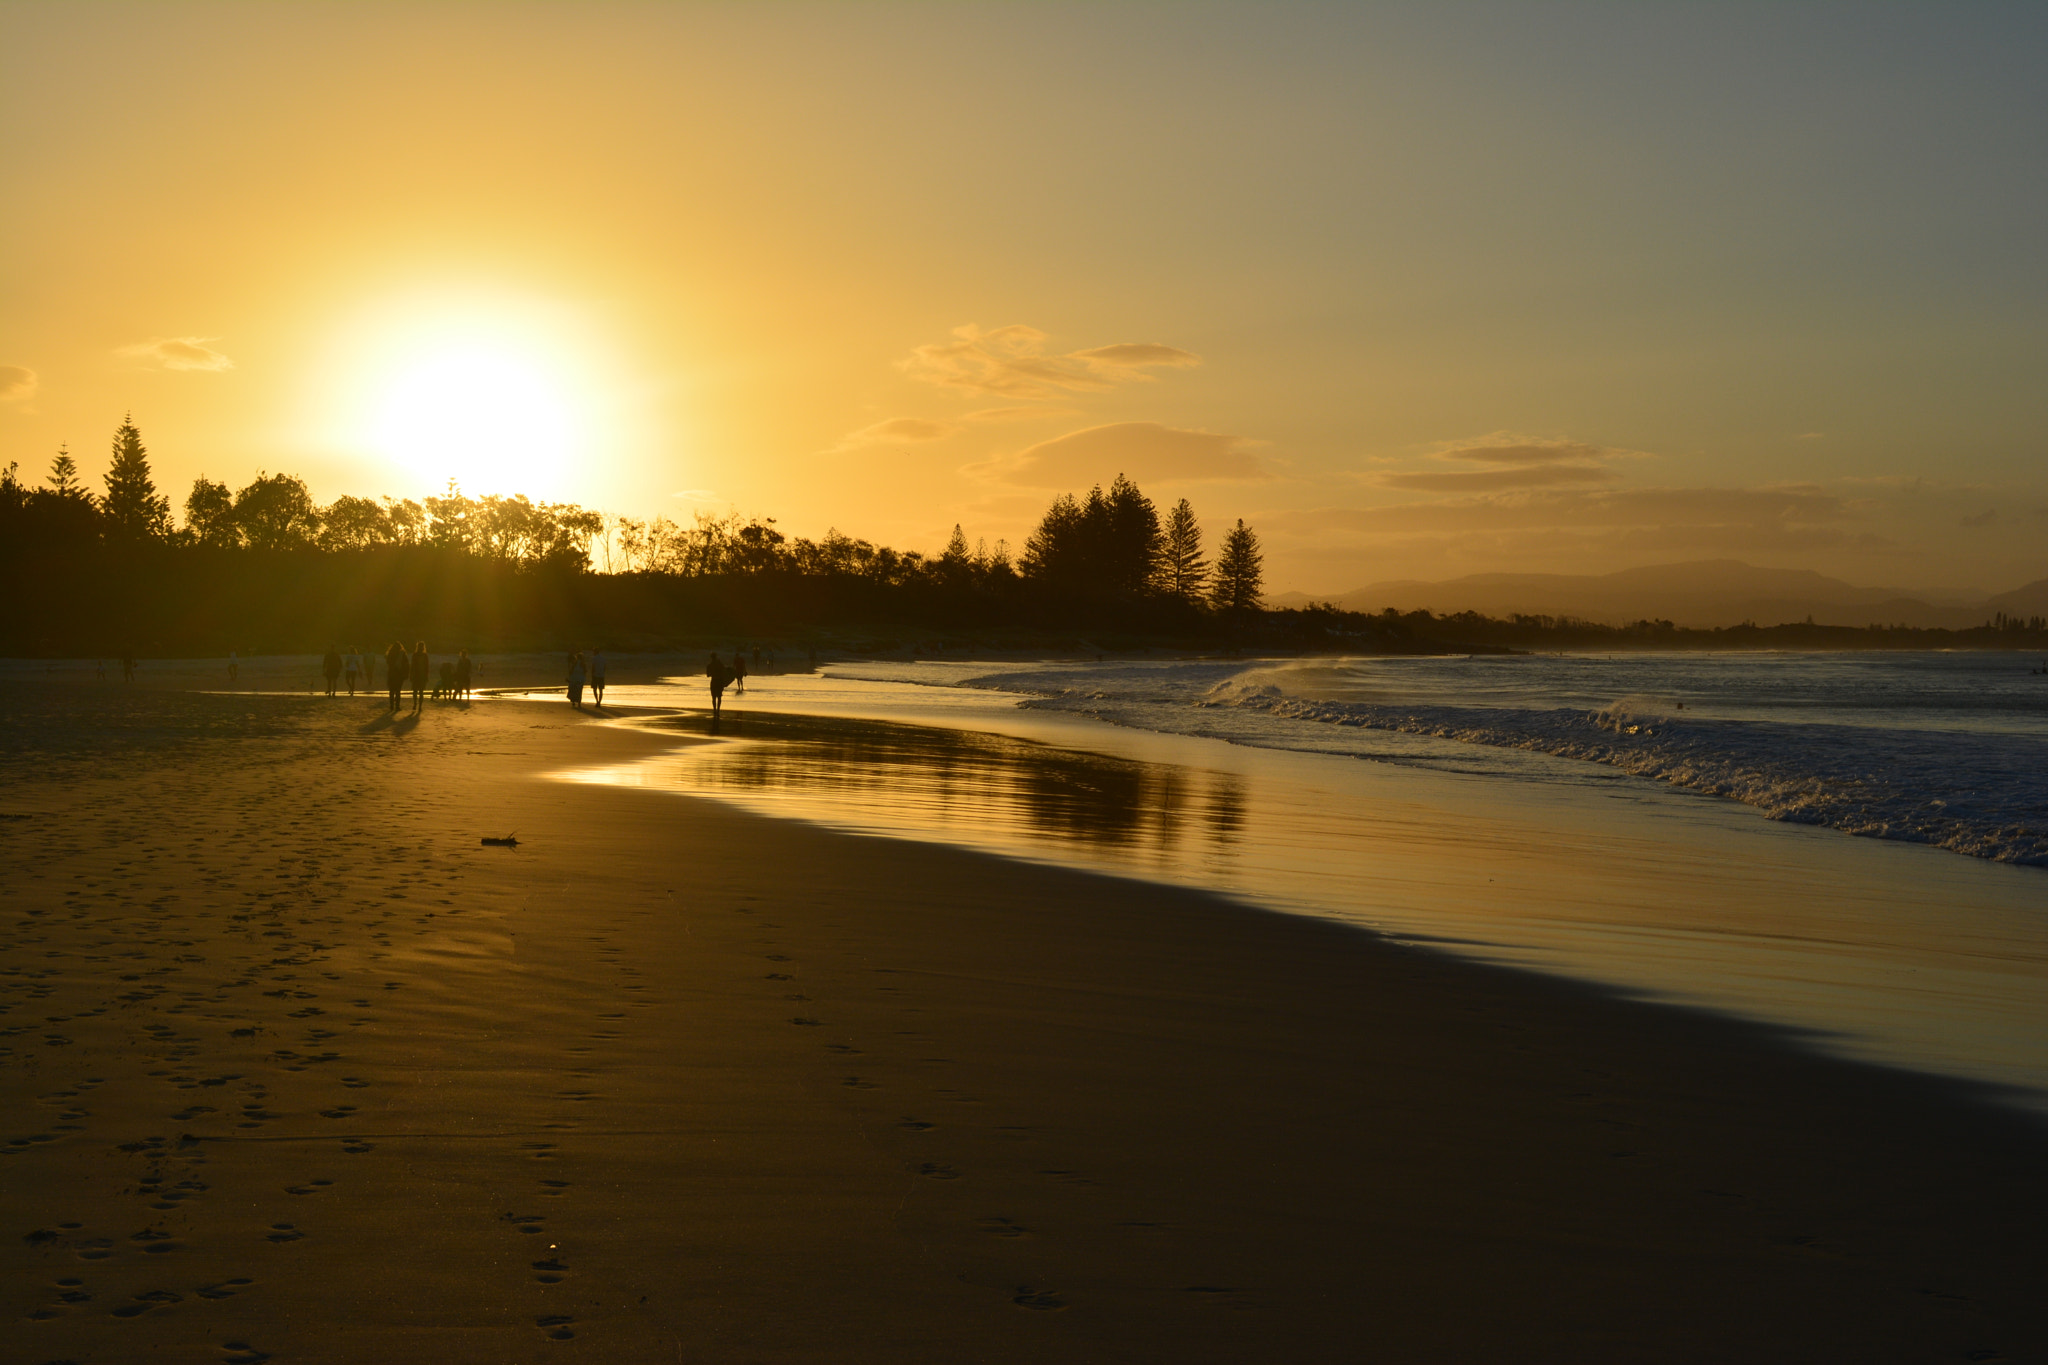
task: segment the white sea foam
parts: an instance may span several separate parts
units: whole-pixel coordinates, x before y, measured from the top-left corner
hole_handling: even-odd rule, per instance
[[[1562,656],[1446,659],[1315,659],[1246,664],[1212,660],[1027,666],[992,674],[964,670],[947,681],[1035,694],[1031,706],[1087,714],[1115,724],[1219,738],[1256,746],[1320,751],[1502,775],[1556,778],[1562,770],[1523,754],[1581,762],[1744,803],[1775,820],[1826,826],[1869,837],[1918,842],[1997,861],[2048,866],[2048,679],[2027,673],[2028,658],[1987,654]]]
[[[1382,729],[1606,764],[1621,771],[1756,806],[1770,819],[1829,826],[1855,834],[1924,843],[1999,861],[2048,866],[2048,786],[2039,745],[2002,736],[1824,726],[1801,727],[1766,721],[1687,720],[1681,711],[1641,697],[1624,698],[1597,710],[1431,707],[1403,708],[1289,697],[1273,684],[1233,678],[1217,685],[1196,704],[1258,710],[1280,719]],[[2015,747],[2036,750],[2030,762],[2016,762]]]

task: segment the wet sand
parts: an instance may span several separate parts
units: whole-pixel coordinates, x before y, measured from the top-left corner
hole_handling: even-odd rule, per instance
[[[548,771],[631,759],[663,741],[542,703],[451,704],[394,724],[375,703],[84,688],[47,700],[8,685],[0,731],[0,1063],[9,1360],[605,1361],[2024,1360],[2048,1354],[2048,1163],[2040,1122],[1956,1084],[1805,1054],[1763,1029],[1392,945],[1347,927],[1254,911],[1203,894],[772,821],[671,794],[547,780]]]

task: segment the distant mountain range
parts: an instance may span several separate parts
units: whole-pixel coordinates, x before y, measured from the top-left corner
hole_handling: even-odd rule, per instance
[[[1425,609],[1444,615],[1469,610],[1498,618],[1516,614],[1565,616],[1611,625],[1643,619],[1668,619],[1681,626],[1711,628],[1753,621],[1763,626],[1812,619],[1820,624],[1862,626],[1874,623],[1960,628],[1981,624],[1996,612],[2019,616],[2048,615],[2048,577],[1996,596],[1858,586],[1811,571],[1761,568],[1731,559],[1639,567],[1605,575],[1481,574],[1443,581],[1397,580],[1377,583],[1330,597],[1288,592],[1268,599],[1274,607],[1302,607],[1313,601],[1329,601],[1349,610],[1376,612],[1391,607],[1404,612]]]

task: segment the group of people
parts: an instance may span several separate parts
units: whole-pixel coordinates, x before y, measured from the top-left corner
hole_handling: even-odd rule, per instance
[[[437,698],[465,698],[470,694],[475,667],[466,649],[459,651],[456,659],[440,661],[438,681],[424,642],[419,640],[409,652],[401,641],[394,641],[383,655],[389,710],[394,713],[401,708],[408,682],[412,691],[412,711],[419,712],[429,694]],[[345,685],[349,696],[355,695],[359,676],[366,691],[373,688],[377,655],[353,648],[345,654],[331,645],[321,661],[327,696],[335,696],[339,687]]]

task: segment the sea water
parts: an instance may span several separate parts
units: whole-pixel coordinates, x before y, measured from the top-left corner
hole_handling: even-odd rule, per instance
[[[921,839],[1214,890],[1272,909],[1343,919],[1393,938],[1593,981],[1641,997],[1701,1005],[1793,1029],[1817,1047],[2004,1085],[2030,1103],[2048,1104],[2048,878],[2042,833],[2048,819],[2048,680],[2022,655],[1654,655],[832,664],[819,674],[759,677],[728,697],[720,738],[629,769],[574,776],[663,786],[855,832]],[[615,702],[702,706],[701,677],[613,692]]]

